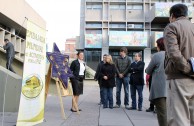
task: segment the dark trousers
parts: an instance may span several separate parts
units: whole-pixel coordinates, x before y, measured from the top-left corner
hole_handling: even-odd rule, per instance
[[[99,83],[100,93],[100,103],[104,104],[103,103],[103,88]]]
[[[157,111],[157,115],[159,126],[167,126],[167,111],[166,102],[166,98],[162,97],[164,98],[158,98],[153,100],[153,102],[156,107]]]
[[[132,102],[132,108],[136,109],[137,105],[136,104],[136,90],[137,90],[139,98],[138,96],[138,108],[141,109],[142,109],[143,99],[143,85],[130,85],[131,96]]]
[[[119,78],[118,76],[116,79],[116,104],[120,106],[121,104],[121,89],[123,84],[124,88],[124,94],[125,92],[124,101],[124,105],[129,105],[129,77]]]
[[[150,100],[150,109],[154,111],[154,105]],[[150,75],[149,86],[149,92],[151,89],[151,79],[152,79]]]
[[[8,57],[7,60],[6,64],[6,68],[14,73],[15,73],[14,69],[12,68],[12,64],[14,57]]]
[[[105,108],[109,106],[109,108],[113,108],[113,88],[109,88],[103,87],[103,97],[104,95],[103,99],[104,97],[103,103],[104,101],[103,106],[104,108],[105,106]]]

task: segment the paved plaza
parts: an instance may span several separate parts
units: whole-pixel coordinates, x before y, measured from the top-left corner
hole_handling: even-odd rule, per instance
[[[145,112],[145,110],[149,107],[148,96],[149,94],[148,89],[145,85],[144,90],[144,96],[143,111],[130,110],[126,110],[123,105],[121,108],[108,109],[110,108],[105,109],[104,110],[102,106],[98,105],[99,99],[99,90],[98,85],[96,81],[86,80],[84,84],[84,94],[80,97],[79,108],[82,109],[79,116],[77,113],[73,113],[70,111],[71,105],[71,97],[63,97],[63,101],[65,110],[66,120],[63,120],[61,117],[60,103],[58,98],[56,95],[56,90],[55,85],[52,85],[51,90],[50,88],[50,93],[46,102],[45,115],[45,121],[37,126],[158,126],[158,124],[156,114],[152,113]],[[17,114],[18,113],[6,113],[5,115],[4,126],[13,126],[16,124]],[[115,102],[115,89],[117,88],[114,88],[114,104]],[[122,98],[124,94],[122,90]],[[2,113],[0,119],[2,120]],[[122,105],[123,103],[123,97],[122,99]],[[130,101],[131,103],[131,98]]]

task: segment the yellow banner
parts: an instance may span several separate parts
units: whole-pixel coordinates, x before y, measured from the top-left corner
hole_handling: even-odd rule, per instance
[[[24,67],[22,84],[22,88],[20,102],[19,111],[18,113],[17,126],[31,126],[43,122],[44,116],[45,96],[45,77],[46,57],[46,31],[35,24],[28,20],[27,23],[26,43],[25,54]]]

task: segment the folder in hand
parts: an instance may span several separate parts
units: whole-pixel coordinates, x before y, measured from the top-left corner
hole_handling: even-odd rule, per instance
[[[191,57],[190,59],[193,72],[194,72],[194,57]]]

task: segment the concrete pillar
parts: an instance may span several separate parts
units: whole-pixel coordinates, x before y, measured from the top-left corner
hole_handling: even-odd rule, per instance
[[[144,56],[145,67],[146,69],[151,59],[151,49],[149,48],[145,48],[144,50],[144,54],[143,52]]]
[[[109,47],[102,47],[101,60],[103,60],[103,55],[105,54],[109,54]]]
[[[15,28],[11,28],[10,32],[15,35]]]
[[[22,83],[22,77],[13,73],[1,66],[0,67],[0,112],[4,111],[3,110],[3,104],[5,104],[5,112],[18,112],[19,106],[20,98]],[[4,100],[4,92],[5,94],[5,103]],[[5,84],[6,85],[6,90],[5,92]],[[7,82],[6,81],[7,78]],[[6,82],[7,84],[7,86],[6,84]]]

